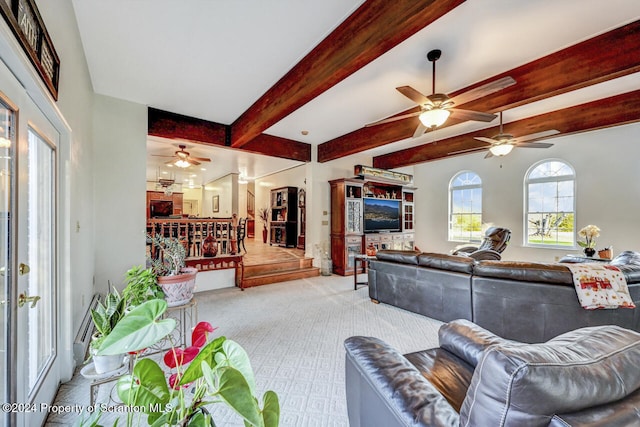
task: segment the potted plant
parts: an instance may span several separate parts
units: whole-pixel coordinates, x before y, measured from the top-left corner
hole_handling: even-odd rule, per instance
[[[263,228],[262,233],[263,239],[263,243],[267,243],[267,239],[268,229],[267,229],[269,218],[270,210],[267,208],[261,208],[258,213],[258,217],[260,218],[263,223]]]
[[[157,277],[152,268],[145,269],[141,266],[135,266],[126,272],[125,280],[126,286],[123,291],[122,295],[129,307],[137,306],[148,300],[155,299],[160,299],[164,298],[164,294],[157,282]]]
[[[186,251],[184,245],[176,238],[154,235],[149,237],[158,254],[156,258],[150,256],[148,260],[151,266],[152,271],[157,277],[157,281],[165,295],[167,302],[170,307],[182,305],[188,303],[193,297],[193,292],[195,285],[195,281],[198,270],[195,268],[185,266]]]
[[[102,356],[104,355],[98,355],[103,343],[116,326],[120,320],[124,317],[126,308],[126,301],[114,287],[112,292],[108,293],[105,297],[103,302],[99,301],[95,309],[91,309],[91,317],[97,331],[93,334],[90,346],[90,355],[94,362],[94,369],[97,374],[104,374],[115,370],[122,366],[124,358],[124,352],[114,355]]]
[[[244,419],[244,425],[259,427],[277,427],[279,423],[279,404],[277,394],[269,390],[263,395],[262,408],[255,394],[255,380],[248,356],[240,345],[222,336],[208,342],[207,337],[215,329],[207,322],[201,322],[193,329],[191,346],[186,348],[172,348],[164,355],[163,362],[168,371],[164,370],[156,361],[150,358],[136,359],[132,373],[119,378],[116,389],[123,404],[137,407],[147,414],[148,425],[216,426],[207,409],[207,405],[217,403],[226,404]],[[168,306],[164,300],[150,300],[131,310],[118,325],[105,342],[101,350],[102,354],[115,354],[123,351],[134,352],[156,344],[172,331],[176,324],[175,318],[160,319]],[[129,413],[127,425],[138,425],[140,420],[133,421],[134,414]]]

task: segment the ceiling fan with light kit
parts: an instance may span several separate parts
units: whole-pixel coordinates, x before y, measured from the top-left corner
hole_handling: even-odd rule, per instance
[[[186,145],[181,144],[178,151],[175,151],[174,155],[169,156],[165,155],[153,155],[159,157],[171,157],[175,159],[166,162],[166,164],[172,164],[178,167],[182,168],[186,168],[192,166],[196,166],[201,164],[201,162],[210,162],[212,159],[199,157],[191,156],[189,152],[185,151]]]
[[[429,51],[426,58],[433,64],[432,81],[432,95],[426,96],[408,85],[395,88],[406,97],[419,104],[420,111],[395,116],[365,125],[372,126],[418,116],[420,123],[413,135],[414,138],[421,136],[425,131],[434,129],[442,125],[452,113],[455,118],[463,120],[471,120],[489,122],[496,118],[495,114],[455,108],[454,105],[461,105],[503,89],[516,83],[514,79],[507,76],[465,92],[454,97],[449,97],[446,93],[435,93],[436,62],[441,56],[442,51],[437,49]]]
[[[530,142],[532,141],[561,133],[560,131],[553,129],[516,137],[510,134],[503,132],[503,121],[502,112],[500,112],[500,127],[499,133],[491,138],[483,137],[475,137],[473,138],[491,145],[484,148],[489,150],[485,157],[486,158],[494,156],[503,156],[509,154],[514,147],[533,148],[548,148],[554,145],[550,143],[536,142]],[[459,154],[466,151],[478,151],[478,148],[455,152],[449,154]]]

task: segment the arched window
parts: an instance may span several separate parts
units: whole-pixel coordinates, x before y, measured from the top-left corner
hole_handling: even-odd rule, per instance
[[[525,244],[530,245],[555,246],[562,246],[573,247],[575,243],[575,235],[574,231],[575,225],[575,173],[573,168],[565,162],[560,160],[545,160],[532,166],[526,176],[525,183],[526,223],[524,227],[527,231]]]
[[[450,198],[449,209],[449,240],[469,242],[474,241],[480,241],[482,236],[482,182],[480,178],[476,173],[469,171],[463,171],[454,176],[450,182],[449,191]]]

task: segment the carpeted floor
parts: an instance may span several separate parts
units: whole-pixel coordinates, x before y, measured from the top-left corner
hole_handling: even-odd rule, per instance
[[[386,341],[404,353],[436,346],[440,322],[387,305],[370,303],[367,286],[353,291],[353,277],[333,276],[317,277],[252,288],[241,292],[237,288],[223,289],[197,294],[199,320],[206,320],[219,328],[213,335],[223,335],[240,343],[250,355],[259,394],[272,389],[279,395],[281,409],[280,427],[348,426],[345,395],[343,340],[352,335],[376,336]],[[55,404],[88,402],[89,382],[78,375],[69,383],[61,386]],[[221,405],[213,405],[211,411],[218,426],[243,427],[241,419]],[[73,418],[63,415],[49,418],[46,425],[53,426],[72,423]],[[100,390],[102,398],[110,393],[105,384]],[[111,425],[107,421],[110,417],[103,417],[104,425]]]

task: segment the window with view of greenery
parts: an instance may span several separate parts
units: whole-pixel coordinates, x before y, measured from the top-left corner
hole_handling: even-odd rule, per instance
[[[573,168],[565,162],[557,160],[550,160],[541,162],[533,166],[526,176],[525,186],[526,216],[526,244],[548,246],[575,246],[575,200],[574,196],[575,182],[575,174]]]
[[[454,176],[450,183],[449,190],[450,197],[449,210],[449,240],[454,241],[459,241],[470,242],[480,241],[482,236],[482,182],[480,178],[476,173],[469,171],[463,171]]]

